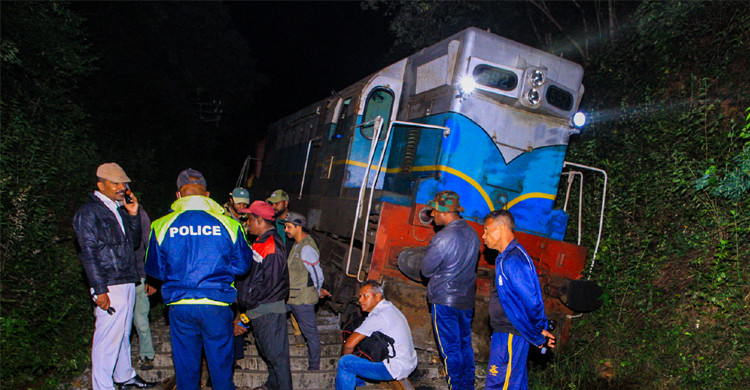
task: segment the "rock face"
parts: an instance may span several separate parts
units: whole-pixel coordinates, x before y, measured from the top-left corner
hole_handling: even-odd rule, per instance
[[[288,327],[292,375],[294,390],[326,390],[334,388],[337,361],[340,355],[341,343],[341,334],[338,324],[338,317],[322,308],[318,313],[318,327],[322,343],[321,362],[321,371],[307,371],[307,347],[301,335],[294,335],[294,329],[288,320]],[[155,368],[147,371],[140,370],[138,366],[139,349],[137,335],[132,335],[132,360],[138,374],[147,381],[161,381],[163,390],[174,390],[174,369],[169,329],[164,318],[151,322],[152,337],[156,354],[154,361]],[[239,389],[250,389],[263,384],[267,377],[266,364],[259,355],[253,342],[253,338],[250,334],[245,337],[249,344],[245,346],[243,359],[238,361],[234,373],[235,386]],[[425,351],[418,351],[419,365],[409,379],[415,389],[443,389],[447,387],[438,358]],[[89,367],[84,373],[73,379],[73,390],[91,390],[91,371]],[[409,389],[398,384],[368,383],[367,387],[358,387],[364,390],[389,388],[398,389]],[[200,385],[207,390],[208,372],[204,361],[203,373]],[[485,381],[477,379],[478,389]]]

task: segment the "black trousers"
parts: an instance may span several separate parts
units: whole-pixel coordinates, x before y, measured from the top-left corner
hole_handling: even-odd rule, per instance
[[[289,345],[286,321],[286,313],[270,313],[252,320],[253,332],[255,339],[255,343],[261,355],[264,359],[268,367],[269,375],[267,380],[265,386],[273,390],[292,390],[292,381],[290,363]]]

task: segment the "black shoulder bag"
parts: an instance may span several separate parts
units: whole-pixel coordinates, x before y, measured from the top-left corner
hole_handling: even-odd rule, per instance
[[[395,357],[396,353],[394,343],[394,339],[378,331],[369,336],[364,338],[354,349],[353,355],[375,362],[380,362]],[[342,342],[346,342],[347,338],[364,322],[365,317],[359,316],[351,320],[343,327],[342,334]]]

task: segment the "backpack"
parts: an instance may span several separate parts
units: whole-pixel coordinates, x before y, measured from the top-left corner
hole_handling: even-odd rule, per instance
[[[394,339],[378,331],[371,334],[371,336],[365,338],[354,348],[353,355],[375,362],[387,361],[391,358],[395,357],[396,353],[394,343]],[[343,326],[342,333],[342,342],[346,342],[347,338],[364,322],[365,317],[359,316],[350,320]]]

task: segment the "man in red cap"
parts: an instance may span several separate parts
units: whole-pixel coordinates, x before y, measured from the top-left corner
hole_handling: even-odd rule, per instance
[[[250,215],[246,225],[249,233],[258,237],[252,245],[254,261],[248,274],[237,281],[238,301],[239,305],[246,310],[247,317],[251,320],[255,340],[259,351],[265,358],[268,363],[269,376],[265,384],[255,388],[254,390],[292,390],[292,383],[286,321],[286,306],[285,302],[289,295],[289,277],[286,258],[287,254],[282,240],[274,225],[274,208],[268,203],[261,201],[254,201],[249,208],[238,210]],[[235,336],[244,333],[247,329],[235,324]]]
[[[141,226],[138,214],[139,204],[135,195],[129,194],[127,184],[130,180],[121,167],[115,163],[106,163],[99,166],[96,172],[98,190],[91,194],[87,202],[75,214],[73,224],[80,248],[79,256],[88,278],[92,299],[97,306],[94,310],[96,322],[92,348],[92,386],[94,390],[114,390],[116,382],[122,390],[153,387],[155,383],[147,382],[138,376],[132,366],[129,336],[131,331],[135,298],[135,283],[139,281],[135,250],[139,246],[141,238]]]

